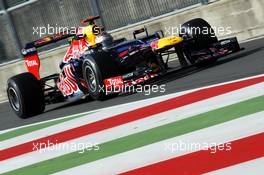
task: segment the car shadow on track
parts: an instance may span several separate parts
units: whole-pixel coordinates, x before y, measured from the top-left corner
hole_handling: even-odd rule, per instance
[[[68,102],[67,101],[62,103],[61,104],[61,105],[55,107],[51,107],[50,109],[45,110],[45,113],[60,109],[69,107],[78,105],[86,103],[90,103],[88,102],[92,101],[92,99],[87,98],[85,99],[80,99]]]

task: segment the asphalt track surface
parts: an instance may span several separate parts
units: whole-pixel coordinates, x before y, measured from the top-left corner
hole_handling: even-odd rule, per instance
[[[154,97],[158,96],[182,91],[201,87],[215,84],[247,77],[264,73],[264,39],[254,40],[240,45],[246,49],[235,54],[219,59],[217,63],[209,67],[199,69],[194,67],[189,67],[185,69],[175,71],[162,78],[155,83],[159,85],[165,84],[166,89],[165,93],[152,93],[149,95],[144,95],[143,93],[139,93],[124,95],[106,100],[101,102],[102,101],[81,100],[72,102],[68,102],[47,106],[45,113],[28,119],[20,119],[15,115],[7,102],[0,104],[0,130],[3,130],[47,120],[63,117],[70,115],[116,105]]]

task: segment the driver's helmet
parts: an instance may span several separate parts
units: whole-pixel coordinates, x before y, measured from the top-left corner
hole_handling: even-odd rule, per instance
[[[98,25],[92,24],[94,25],[89,25],[85,27],[82,27],[82,34],[85,40],[88,44],[90,46],[95,46],[97,44],[96,41],[97,36],[100,35],[101,31],[100,27],[96,26]]]
[[[102,29],[95,24],[94,24],[87,25],[89,26],[79,28],[77,32],[77,36],[81,38],[84,38],[87,43],[88,43],[88,46],[92,47],[96,47],[99,43],[101,44],[103,48],[109,47],[112,45],[113,41],[113,37]]]
[[[96,43],[100,43],[102,45],[103,49],[106,48],[108,48],[112,46],[113,44],[113,39],[112,35],[106,32],[103,32],[101,35],[97,36],[96,41]]]

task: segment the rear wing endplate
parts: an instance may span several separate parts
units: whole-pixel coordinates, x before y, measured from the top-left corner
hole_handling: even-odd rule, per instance
[[[25,64],[27,68],[28,72],[32,73],[38,80],[40,80],[40,76],[39,72],[40,66],[40,60],[38,54],[37,48],[39,48],[49,44],[58,42],[58,41],[66,39],[75,35],[73,34],[69,34],[68,32],[64,32],[62,33],[61,33],[53,35],[43,38],[37,40],[26,44],[25,48],[21,50],[21,52],[24,58]]]

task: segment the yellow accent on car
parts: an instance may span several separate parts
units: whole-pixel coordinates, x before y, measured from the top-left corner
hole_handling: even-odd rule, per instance
[[[170,36],[168,37],[164,37],[166,38],[159,39],[158,44],[158,49],[162,49],[166,47],[173,46],[182,42],[183,40],[183,38],[178,36]]]
[[[98,27],[94,24],[93,25],[89,25],[85,27],[84,26],[83,33],[84,37],[86,41],[87,41],[89,46],[93,46],[96,45],[96,37],[98,37],[94,34],[94,30],[93,32],[94,27]]]

